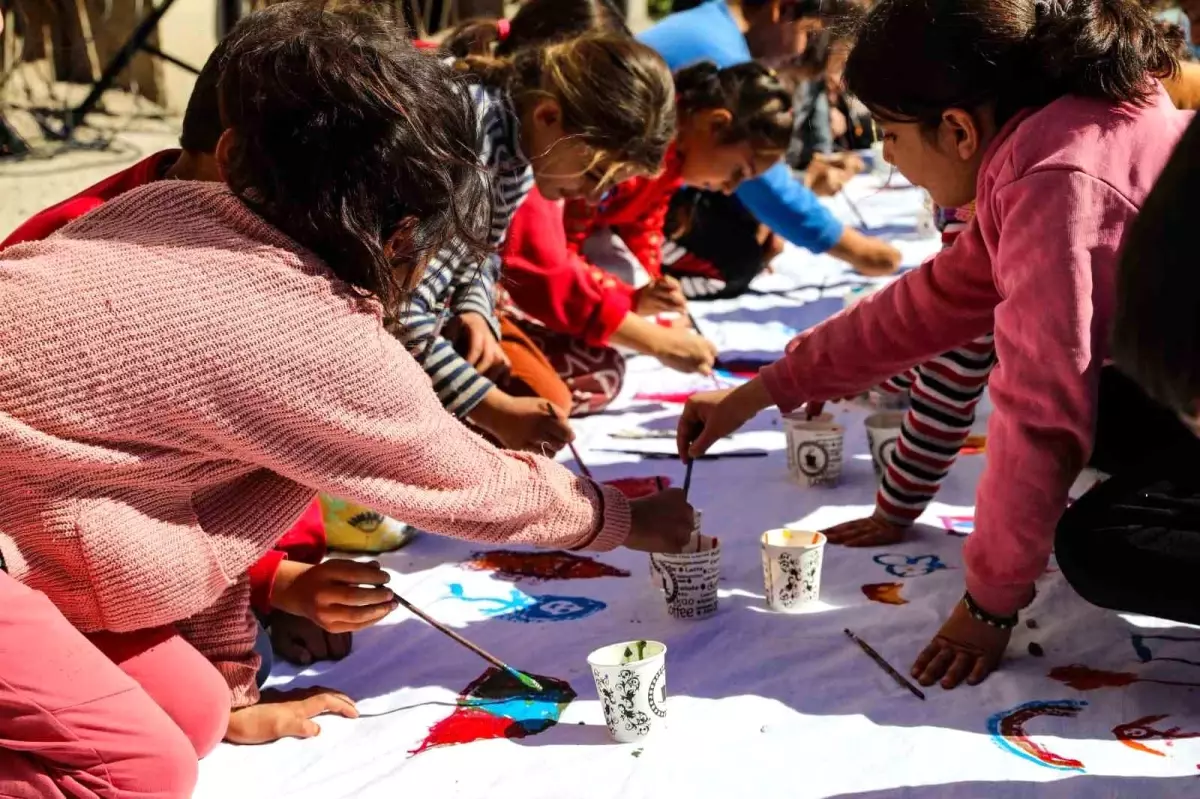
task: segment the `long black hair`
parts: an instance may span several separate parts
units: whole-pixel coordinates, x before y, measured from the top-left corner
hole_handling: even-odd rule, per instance
[[[488,206],[488,184],[472,145],[476,139],[476,116],[467,91],[451,67],[416,50],[402,28],[369,9],[354,7],[325,10],[306,2],[286,2],[248,16],[230,33],[218,87],[222,120],[235,136],[226,177],[233,192],[261,217],[319,256],[346,283],[381,300],[390,313],[401,304],[419,281],[428,257],[450,242],[470,253],[486,253],[486,223],[477,211]]]

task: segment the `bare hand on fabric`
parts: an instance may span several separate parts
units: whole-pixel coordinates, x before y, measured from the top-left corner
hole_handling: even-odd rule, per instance
[[[867,236],[857,230],[847,227],[839,240],[827,253],[832,256],[847,262],[860,274],[870,277],[886,276],[895,272],[900,265],[902,257],[899,251],[880,239]]]
[[[397,608],[393,592],[383,587],[391,577],[375,563],[363,563],[335,558],[315,566],[286,560],[280,564],[271,593],[271,604],[275,609],[307,618],[329,632],[342,633],[356,631],[372,625]]]
[[[231,710],[225,740],[231,743],[251,745],[268,743],[284,738],[309,738],[320,734],[320,727],[312,718],[324,714],[333,714],[352,719],[358,717],[358,711],[353,701],[343,693],[319,687],[288,691],[267,690],[262,692],[259,704]]]
[[[663,276],[635,291],[633,295],[634,312],[645,317],[659,313],[686,313],[687,305],[681,286],[675,278],[668,276]]]
[[[760,376],[734,389],[698,393],[689,398],[680,419],[677,430],[677,446],[680,459],[686,462],[702,455],[719,440],[737,431],[762,410],[774,404]]]
[[[939,681],[944,689],[953,689],[965,680],[968,685],[978,685],[999,665],[1011,635],[1011,629],[1001,629],[975,619],[960,600],[932,642],[919,654],[910,673],[921,685],[929,686]]]
[[[836,525],[824,531],[829,543],[853,547],[866,547],[879,546],[897,543],[904,539],[908,528],[898,526],[877,515]]]
[[[498,379],[511,368],[511,363],[486,318],[477,312],[467,312],[451,318],[446,327],[446,335],[453,343],[459,354],[481,374],[493,380]]]
[[[276,655],[293,664],[306,666],[316,662],[328,660],[337,661],[349,654],[352,644],[352,633],[330,633],[309,619],[277,610],[270,618],[270,638],[273,650]]]
[[[631,531],[624,544],[626,548],[646,552],[679,553],[688,542],[695,527],[694,510],[687,500],[682,490],[673,488],[642,498],[630,501],[631,517]]]
[[[660,362],[672,369],[686,374],[697,373],[707,376],[711,374],[719,353],[715,345],[690,329],[659,328],[655,335],[658,340],[654,353]]]

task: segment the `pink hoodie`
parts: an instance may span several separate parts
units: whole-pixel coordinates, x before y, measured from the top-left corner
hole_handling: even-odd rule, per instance
[[[1037,111],[1025,111],[1002,128],[979,167],[976,218],[955,244],[892,285],[790,342],[786,356],[761,372],[768,392],[781,409],[788,412],[803,403],[848,396],[995,328],[998,363],[989,382],[994,409],[989,428],[987,464],[978,489],[975,531],[965,544],[966,586],[979,604],[994,613],[1009,614],[1029,599],[1033,582],[1045,569],[1070,485],[1091,454],[1098,375],[1107,354],[1117,258],[1122,239],[1192,116],[1176,109],[1160,86],[1146,106],[1120,105],[1070,95]]]

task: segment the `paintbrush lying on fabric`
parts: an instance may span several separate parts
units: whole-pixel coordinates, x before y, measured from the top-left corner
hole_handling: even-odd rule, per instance
[[[598,448],[591,450],[597,453],[601,452],[618,454],[637,455],[647,459],[656,460],[678,460],[680,456],[676,453],[658,452],[618,449],[602,449]],[[767,457],[768,453],[764,451],[754,450],[744,450],[716,454],[708,453],[692,458],[692,460],[714,460],[740,458],[754,458]]]
[[[436,629],[489,662],[508,673],[524,685],[539,692],[544,690],[542,685],[532,677],[508,665],[444,625],[397,594],[393,594],[398,603]]]
[[[849,629],[844,629],[844,633],[853,641],[883,670],[899,685],[905,688],[922,700],[926,699],[925,694],[902,675],[893,667],[877,652]]]

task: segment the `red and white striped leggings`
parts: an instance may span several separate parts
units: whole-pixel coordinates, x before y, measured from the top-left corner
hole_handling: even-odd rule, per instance
[[[904,418],[901,436],[884,473],[877,496],[877,514],[896,525],[909,526],[918,518],[932,500],[956,459],[969,434],[975,419],[975,411],[995,362],[993,336],[989,334],[891,379],[880,388],[887,392],[910,391],[911,405]]]

